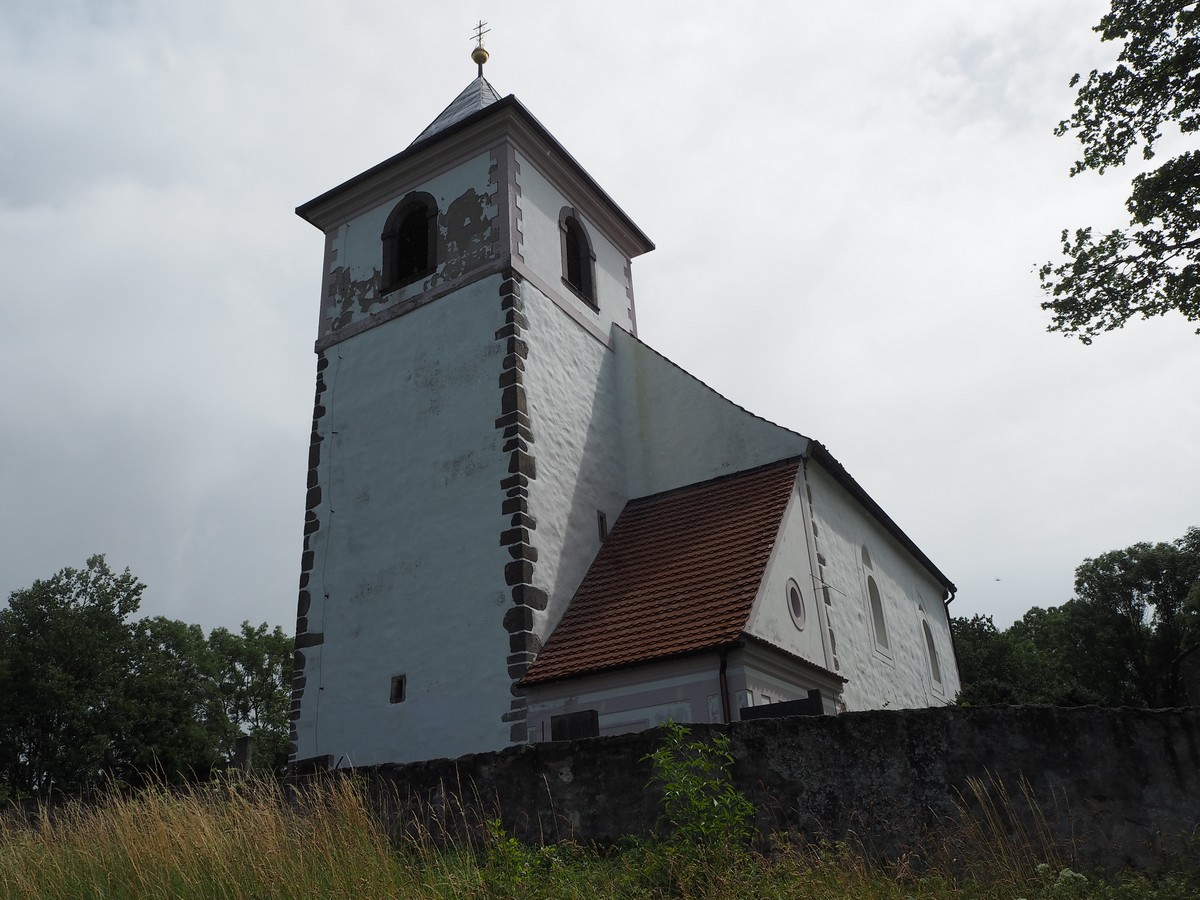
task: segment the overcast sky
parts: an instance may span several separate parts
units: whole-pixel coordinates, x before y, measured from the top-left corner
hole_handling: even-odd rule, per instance
[[[480,15],[489,21],[487,77],[501,94],[516,94],[655,242],[658,249],[633,263],[640,337],[732,400],[771,420],[822,441],[959,588],[953,614],[989,613],[1004,626],[1030,608],[1069,600],[1075,567],[1086,557],[1141,541],[1172,540],[1200,521],[1200,340],[1181,317],[1134,323],[1088,346],[1047,332],[1034,268],[1054,255],[1062,227],[1121,225],[1129,171],[1067,178],[1078,144],[1051,131],[1072,107],[1071,74],[1108,64],[1117,52],[1090,31],[1108,4],[1091,0],[769,3],[366,2],[199,2],[7,0],[0,6],[0,264],[3,274],[0,595],[101,552],[148,583],[142,612],[232,628],[245,618],[294,628],[323,238],[293,208],[405,147],[474,76],[469,33]]]

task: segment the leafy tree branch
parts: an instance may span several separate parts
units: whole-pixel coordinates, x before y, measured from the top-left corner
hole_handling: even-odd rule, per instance
[[[1087,345],[1099,334],[1120,328],[1133,317],[1150,318],[1177,311],[1191,322],[1200,322],[1200,154],[1189,150],[1134,178],[1126,205],[1131,225],[1096,238],[1091,227],[1061,232],[1062,259],[1042,264],[1037,273],[1048,298],[1041,306],[1053,315],[1049,330],[1076,337]],[[1084,152],[1070,169],[1070,176],[1122,166],[1137,146],[1145,160],[1153,159],[1165,125],[1173,125],[1180,134],[1189,135],[1200,131],[1200,11],[1197,3],[1180,0],[1113,0],[1111,9],[1095,29],[1104,41],[1123,42],[1116,65],[1108,71],[1093,70],[1085,81],[1076,73],[1070,84],[1078,87],[1074,113],[1054,130],[1057,135],[1075,134]]]

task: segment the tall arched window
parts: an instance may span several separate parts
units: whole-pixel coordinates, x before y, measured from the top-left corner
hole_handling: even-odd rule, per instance
[[[865,575],[868,599],[876,646],[880,650],[890,657],[889,648],[889,643],[881,596],[877,585],[872,573],[873,565],[870,553],[867,547],[864,543],[861,547],[861,558]]]
[[[878,647],[884,650],[889,649],[889,644],[886,623],[884,616],[881,596],[873,576],[867,575],[867,584],[870,607],[875,634],[875,640]]]
[[[381,284],[381,291],[387,292],[417,279],[436,269],[436,227],[437,205],[430,194],[413,192],[402,199],[389,215],[381,236],[383,253]]]
[[[931,674],[934,684],[940,688],[942,681],[939,658],[934,643],[931,631],[927,622],[923,619],[922,624],[930,665]]]
[[[560,226],[563,276],[563,282],[593,307],[597,306],[594,281],[594,265],[595,259],[587,232],[579,221],[573,208],[564,207],[560,214]]]

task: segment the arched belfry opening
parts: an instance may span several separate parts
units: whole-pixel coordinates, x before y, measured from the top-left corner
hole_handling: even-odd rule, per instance
[[[389,214],[382,235],[382,275],[381,292],[390,291],[431,273],[437,266],[437,206],[432,195],[414,192],[405,196]]]
[[[594,276],[595,260],[591,242],[586,230],[579,220],[574,209],[570,207],[564,207],[560,213],[559,222],[561,239],[563,282],[593,307],[599,306],[595,291],[595,280]]]

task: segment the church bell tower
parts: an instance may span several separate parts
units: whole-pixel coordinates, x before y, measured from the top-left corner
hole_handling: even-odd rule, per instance
[[[379,764],[493,750],[529,739],[521,677],[553,628],[629,494],[615,388],[614,328],[636,333],[630,261],[654,245],[514,96],[501,97],[482,74],[487,54],[480,41],[472,56],[479,74],[405,150],[299,207],[296,213],[324,233],[316,349],[317,368],[297,623],[290,758],[298,768]]]

